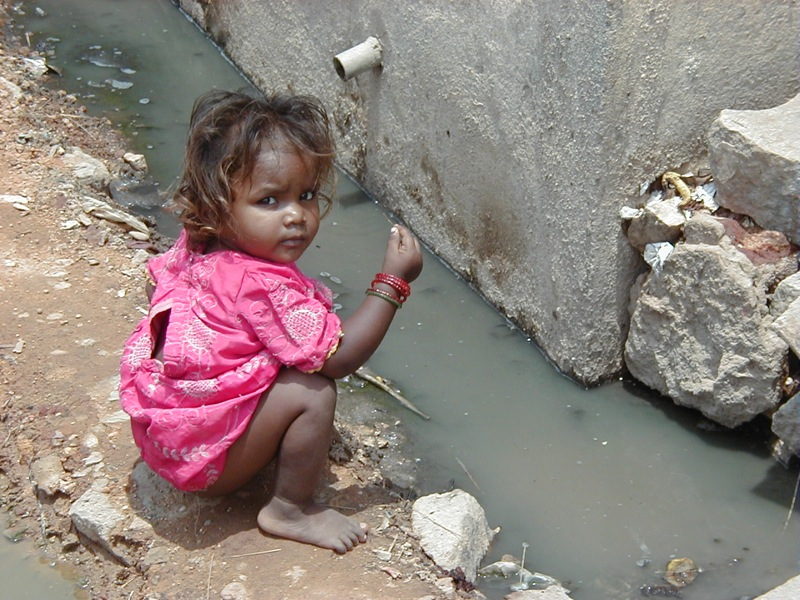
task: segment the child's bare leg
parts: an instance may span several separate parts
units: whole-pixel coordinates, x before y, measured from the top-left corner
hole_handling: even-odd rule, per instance
[[[326,461],[331,438],[336,400],[335,382],[321,374],[305,374],[293,369],[285,369],[262,399],[245,434],[230,448],[224,472],[218,481],[207,492],[211,494],[224,494],[236,489],[248,481],[277,455],[275,492],[272,498],[259,512],[258,525],[267,533],[343,552],[366,540],[367,528],[333,510],[314,503],[313,493]]]

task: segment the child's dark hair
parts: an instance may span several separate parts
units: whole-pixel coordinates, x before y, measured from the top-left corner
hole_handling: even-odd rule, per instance
[[[320,185],[333,184],[335,145],[326,111],[318,99],[302,95],[276,94],[266,97],[255,97],[247,93],[213,90],[199,97],[193,107],[182,175],[174,196],[175,202],[181,210],[181,219],[191,245],[197,247],[216,239],[225,228],[230,218],[230,204],[232,200],[232,186],[245,180],[253,170],[263,145],[281,136],[300,153],[313,159]],[[331,200],[322,190],[319,195],[329,208]]]

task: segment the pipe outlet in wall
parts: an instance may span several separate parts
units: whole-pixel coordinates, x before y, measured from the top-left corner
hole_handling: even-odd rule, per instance
[[[334,56],[333,61],[336,72],[342,80],[346,81],[381,64],[382,58],[382,47],[378,39],[374,37],[368,37],[365,41],[357,45]]]

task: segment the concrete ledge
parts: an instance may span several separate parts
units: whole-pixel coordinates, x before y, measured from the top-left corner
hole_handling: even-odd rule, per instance
[[[786,581],[785,583],[762,595],[757,597],[755,600],[795,600],[800,598],[800,574]]]

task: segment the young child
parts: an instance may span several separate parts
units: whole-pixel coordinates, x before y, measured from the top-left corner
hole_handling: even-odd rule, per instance
[[[244,485],[275,458],[276,478],[274,493],[258,514],[258,525],[266,533],[344,552],[367,540],[368,527],[314,502],[313,493],[325,464],[332,433],[336,396],[335,380],[354,372],[374,353],[423,266],[419,242],[402,226],[392,226],[382,266],[357,310],[343,322],[332,311],[332,293],[319,282],[305,276],[295,264],[314,239],[330,201],[323,188],[332,181],[334,144],[325,110],[315,98],[289,95],[255,98],[243,93],[212,91],[197,99],[192,114],[183,172],[175,197],[182,210],[183,231],[172,249],[147,264],[155,286],[149,288],[150,310],[126,342],[121,362],[120,404],[131,417],[133,436],[145,462],[179,489],[214,496],[228,494]]]

